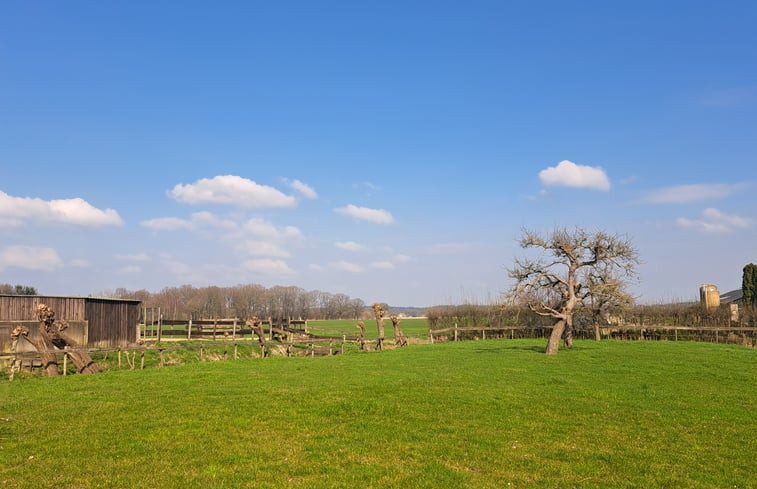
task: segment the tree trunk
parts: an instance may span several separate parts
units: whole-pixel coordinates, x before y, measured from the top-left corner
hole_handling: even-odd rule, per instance
[[[546,349],[545,353],[548,355],[554,355],[558,353],[559,343],[565,329],[565,320],[559,319],[553,327]]]
[[[384,318],[379,316],[376,320],[377,323],[378,335],[376,350],[381,352],[383,349],[384,333],[385,333],[384,326]]]
[[[600,341],[601,339],[600,328],[598,323],[596,322],[595,321],[594,328],[595,341]]]
[[[573,344],[573,331],[571,326],[569,326],[566,322],[566,325],[564,329],[563,336],[564,346],[567,348],[572,348]]]
[[[395,345],[402,347],[407,346],[407,341],[401,329],[400,324],[400,320],[398,316],[394,315],[390,317],[393,326],[395,339]]]

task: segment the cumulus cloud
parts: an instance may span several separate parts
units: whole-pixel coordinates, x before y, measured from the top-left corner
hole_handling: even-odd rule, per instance
[[[554,167],[549,167],[539,172],[539,178],[543,185],[548,186],[561,186],[568,187],[585,188],[603,191],[610,191],[610,182],[604,170],[600,167],[594,167],[583,165],[579,165],[567,160],[563,160]]]
[[[184,229],[187,230],[195,230],[195,224],[189,220],[173,217],[162,217],[143,221],[142,220],[141,225],[155,231],[172,231]]]
[[[371,263],[371,268],[376,269],[390,270],[395,268],[395,264],[390,261],[379,261]]]
[[[45,247],[24,246],[19,245],[15,246],[10,246],[0,250],[0,270],[13,267],[30,270],[47,271],[52,271],[63,266],[63,262],[57,253],[53,248]]]
[[[297,191],[304,197],[308,199],[317,199],[318,195],[316,191],[310,186],[296,179],[289,183],[290,187]]]
[[[726,214],[715,208],[708,208],[703,211],[700,219],[690,219],[681,217],[676,220],[676,225],[682,228],[705,233],[726,233],[742,229],[747,229],[753,227],[753,220],[749,218],[730,214]]]
[[[351,262],[343,261],[339,261],[330,265],[331,268],[352,273],[360,273],[365,271],[365,268],[362,266]]]
[[[661,188],[653,190],[647,193],[642,197],[641,201],[645,203],[660,204],[680,204],[706,200],[715,200],[727,197],[735,193],[746,186],[743,184],[693,184],[689,185],[681,185]]]
[[[80,198],[60,199],[47,201],[37,198],[15,197],[0,191],[0,221],[3,225],[18,227],[29,221],[97,227],[108,226],[118,226],[123,225],[123,221],[117,212],[112,209],[98,209],[86,201]]]
[[[216,240],[231,244],[236,250],[251,256],[264,256],[281,258],[290,256],[284,248],[285,244],[302,239],[302,233],[297,227],[291,226],[278,227],[261,218],[253,218],[243,222],[218,217],[209,212],[198,212],[192,214],[190,220],[173,217],[158,218],[144,221],[140,224],[155,231],[165,231],[188,230],[195,233],[208,240]]]
[[[277,241],[293,239],[302,237],[302,234],[299,229],[293,226],[286,226],[278,228],[271,223],[260,218],[254,218],[247,221],[242,228],[245,233],[257,237],[277,240]]]
[[[363,220],[380,224],[390,224],[394,222],[393,216],[387,211],[383,209],[375,209],[364,207],[360,207],[350,204],[344,207],[333,209],[337,213],[351,217],[357,220]]]
[[[243,268],[248,271],[253,273],[273,276],[282,275],[290,275],[294,272],[285,261],[276,259],[264,258],[262,259],[256,259],[248,260],[243,263]]]
[[[367,249],[367,247],[353,241],[338,241],[333,244],[339,248],[348,251],[362,251]]]
[[[294,197],[283,193],[275,188],[257,183],[251,180],[236,175],[224,175],[201,179],[192,184],[178,184],[168,193],[172,198],[179,202],[190,204],[223,204],[246,208],[291,207],[295,207],[297,202]]]

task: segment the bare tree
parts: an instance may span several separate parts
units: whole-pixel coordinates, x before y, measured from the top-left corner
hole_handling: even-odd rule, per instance
[[[608,323],[611,314],[617,313],[621,310],[630,306],[634,303],[634,298],[626,289],[627,282],[620,277],[614,270],[604,267],[604,269],[592,270],[585,275],[585,281],[592,292],[588,299],[586,306],[590,308],[592,315],[595,340],[600,342],[600,322]]]
[[[400,326],[400,320],[399,316],[395,315],[391,315],[390,318],[392,322],[394,330],[395,340],[395,345],[402,347],[407,346],[407,340],[404,335]]]
[[[554,318],[555,322],[546,349],[547,354],[557,354],[560,339],[563,338],[566,347],[572,347],[573,315],[575,308],[592,300],[604,299],[623,290],[601,285],[608,282],[621,281],[635,277],[635,269],[639,262],[637,250],[633,247],[629,239],[618,235],[611,235],[602,231],[591,233],[579,228],[572,230],[557,228],[546,238],[531,230],[523,230],[520,244],[522,248],[539,250],[539,256],[535,258],[520,258],[515,260],[515,266],[509,270],[509,276],[516,281],[510,292],[511,297],[523,301],[537,314]]]
[[[383,350],[384,332],[384,317],[386,313],[385,309],[381,303],[373,303],[371,307],[373,309],[377,325],[378,333],[378,337],[376,346],[376,350],[379,351]]]
[[[356,327],[359,331],[358,340],[360,346],[360,350],[365,350],[366,348],[366,344],[365,340],[366,336],[365,326],[363,321],[358,321],[356,325]]]

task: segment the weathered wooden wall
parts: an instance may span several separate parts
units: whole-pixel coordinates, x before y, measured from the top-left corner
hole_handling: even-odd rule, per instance
[[[89,323],[89,346],[96,347],[125,346],[136,341],[137,332],[140,316],[141,304],[137,301],[117,301],[109,299],[103,299],[87,298],[85,304],[85,316]]]
[[[0,321],[0,353],[11,353],[11,340],[10,336],[13,329],[18,325],[24,325],[29,331],[30,336],[34,338],[39,336],[38,321],[24,320],[17,320],[15,321]],[[88,345],[88,328],[87,321],[73,320],[67,322],[69,327],[64,331],[67,335],[82,345]],[[22,352],[35,351],[30,343],[20,338],[17,351]]]
[[[37,320],[36,313],[37,305],[44,304],[51,308],[55,313],[56,319],[75,320],[85,320],[85,298],[77,297],[21,296],[16,296],[0,295],[0,320],[4,321],[23,320]]]
[[[123,346],[136,342],[141,306],[140,301],[81,297],[34,296],[20,296],[0,295],[0,321],[36,321],[36,309],[38,304],[45,304],[54,310],[56,319],[71,321],[88,321],[87,345],[91,347],[112,347]]]

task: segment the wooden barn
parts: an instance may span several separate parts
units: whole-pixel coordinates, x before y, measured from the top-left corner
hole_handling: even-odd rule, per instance
[[[87,297],[38,296],[0,295],[0,352],[8,350],[10,342],[10,333],[16,324],[23,324],[33,331],[37,325],[36,310],[38,304],[45,304],[55,312],[56,319],[65,320],[71,325],[71,332],[78,341],[92,348],[103,348],[125,346],[136,342],[141,308],[141,302],[137,300],[114,299]]]

